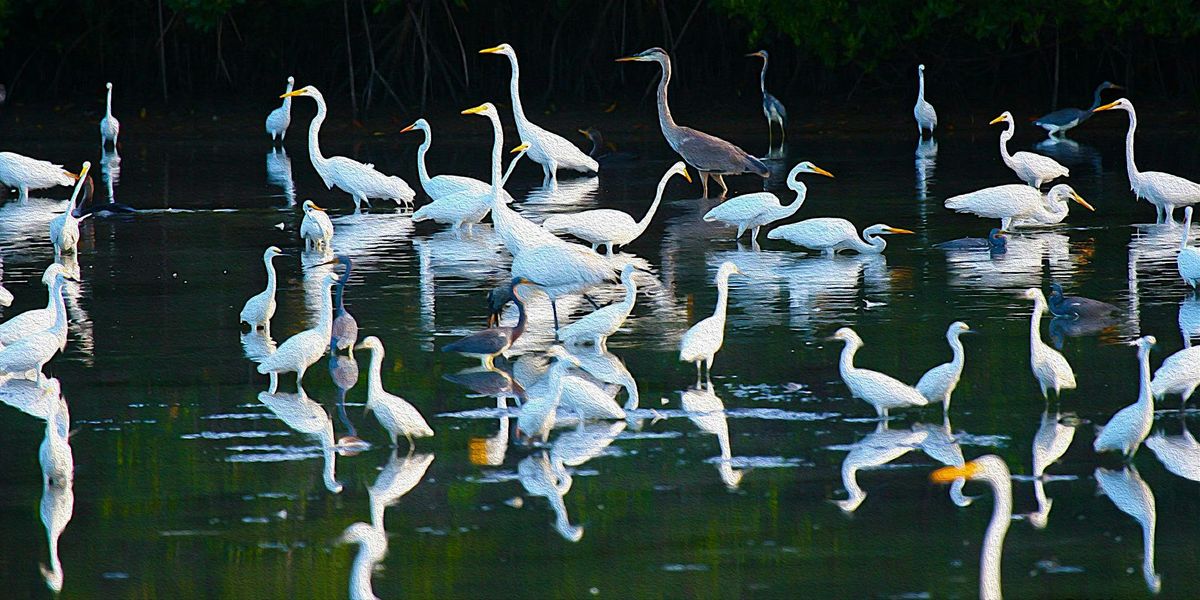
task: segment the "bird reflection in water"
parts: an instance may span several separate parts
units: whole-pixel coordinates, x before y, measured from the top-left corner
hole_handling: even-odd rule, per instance
[[[339,445],[350,445],[363,442],[358,436],[357,430],[347,413],[345,402],[346,395],[356,384],[359,378],[359,366],[352,352],[351,353],[347,355],[333,354],[329,356],[328,365],[331,379],[338,391],[337,404],[338,418],[347,431],[347,436],[338,440]]]
[[[1180,302],[1178,313],[1178,323],[1183,342],[1184,348],[1191,348],[1193,340],[1200,336],[1200,298],[1193,294],[1189,294],[1184,300]]]
[[[734,469],[729,430],[724,403],[716,394],[710,381],[698,387],[690,388],[682,392],[681,404],[689,419],[704,433],[716,436],[720,450],[719,460],[716,464],[719,476],[728,489],[733,490],[738,488],[746,471]]]
[[[384,531],[384,514],[387,507],[392,506],[421,483],[434,459],[434,453],[418,454],[409,453],[402,459],[394,449],[387,463],[368,490],[372,525],[380,531]]]
[[[544,451],[526,457],[517,465],[518,480],[529,495],[546,497],[555,515],[554,528],[565,539],[572,542],[581,541],[584,532],[583,526],[572,525],[563,499],[572,486],[573,478],[565,466],[552,464],[548,453]]]
[[[319,443],[324,463],[323,472],[324,485],[332,493],[340,493],[344,487],[336,478],[336,454],[338,449],[334,439],[333,423],[323,407],[312,399],[310,399],[301,387],[298,393],[279,393],[261,392],[257,399],[290,428],[300,433],[313,438]]]
[[[1161,577],[1155,570],[1155,553],[1156,502],[1152,491],[1142,478],[1134,466],[1126,465],[1122,470],[1097,469],[1093,472],[1098,486],[1098,492],[1107,496],[1119,510],[1134,518],[1142,528],[1143,538],[1143,559],[1142,572],[1149,592],[1157,594],[1161,589]]]
[[[1010,471],[1002,459],[994,455],[986,455],[960,466],[946,466],[931,473],[931,480],[937,483],[948,483],[962,478],[986,482],[992,489],[994,499],[993,512],[984,536],[980,560],[980,572],[979,597],[984,600],[998,599],[1002,597],[1001,586],[1001,563],[1004,539],[1010,525],[1012,516],[1012,496]]]
[[[1048,406],[1041,416],[1039,428],[1035,433],[1032,450],[1032,458],[1035,496],[1037,503],[1037,510],[1027,516],[1034,528],[1043,529],[1047,526],[1053,500],[1047,497],[1044,486],[1046,482],[1045,470],[1060,459],[1070,447],[1077,429],[1078,419],[1071,415],[1065,417],[1056,412],[1050,414]]]
[[[865,436],[853,445],[841,466],[841,478],[848,495],[847,499],[834,502],[844,512],[851,513],[857,510],[866,499],[867,493],[857,482],[857,473],[861,470],[874,469],[892,462],[907,454],[921,445],[928,435],[928,431],[921,429],[889,429],[886,425],[886,421],[880,421],[875,431]]]
[[[73,477],[74,473],[73,454],[69,441],[70,429],[69,411],[65,399],[54,393],[54,410],[47,420],[46,433],[39,452],[39,458],[43,475],[43,493],[40,504],[40,515],[46,530],[49,550],[49,566],[42,565],[40,570],[48,588],[57,593],[62,590],[64,579],[63,567],[59,555],[59,539],[73,515],[74,496],[73,491]]]
[[[930,186],[936,182],[935,176],[937,159],[938,147],[937,141],[931,137],[927,138],[923,137],[919,139],[914,154],[914,161],[917,199],[922,202],[919,205],[919,215],[922,228],[925,232],[928,221],[929,207],[928,203]]]
[[[267,183],[281,189],[289,207],[294,206],[296,202],[295,186],[292,173],[292,162],[285,149],[281,147],[273,147],[266,155],[266,175]]]
[[[1185,479],[1200,482],[1200,445],[1190,432],[1185,421],[1185,415],[1184,411],[1179,411],[1181,431],[1181,435],[1166,435],[1161,429],[1146,439],[1145,444],[1168,471]]]
[[[342,544],[357,544],[359,548],[350,570],[348,595],[351,600],[377,600],[371,581],[373,571],[386,555],[388,548],[386,533],[380,528],[362,522],[358,522],[348,526],[338,541]]]

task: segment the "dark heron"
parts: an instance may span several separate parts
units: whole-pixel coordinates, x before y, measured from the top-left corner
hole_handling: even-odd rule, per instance
[[[351,349],[357,341],[358,335],[358,325],[355,319],[346,309],[344,305],[344,287],[350,276],[352,268],[352,261],[348,256],[338,255],[333,262],[341,263],[345,269],[338,281],[334,306],[334,319],[332,323],[330,348],[332,354],[340,350]]]
[[[761,161],[733,144],[711,135],[676,124],[669,109],[667,91],[671,75],[671,65],[669,56],[663,48],[654,47],[635,55],[617,59],[618,62],[632,61],[649,62],[658,62],[662,70],[662,77],[658,85],[657,103],[661,130],[668,143],[686,162],[700,173],[704,197],[708,198],[707,189],[708,176],[712,176],[722,188],[722,196],[729,191],[722,176],[751,173],[767,179],[770,175],[768,167]]]
[[[1112,304],[1079,296],[1064,296],[1062,286],[1057,283],[1050,283],[1051,291],[1048,297],[1048,305],[1051,313],[1057,317],[1068,317],[1078,319],[1101,319],[1111,317],[1120,313],[1120,309]]]
[[[992,228],[986,238],[975,238],[967,237],[940,243],[934,245],[934,248],[954,250],[989,250],[994,253],[1005,253],[1007,249],[1007,241],[1008,237],[1005,231],[998,228]]]
[[[589,128],[585,130],[577,130],[582,134],[592,143],[592,147],[588,155],[594,159],[602,165],[617,162],[622,162],[638,159],[638,154],[633,152],[623,151],[618,150],[616,146],[610,142],[606,142],[600,132],[594,128]]]
[[[773,145],[773,125],[778,123],[781,133],[781,145],[786,140],[786,124],[787,118],[786,109],[780,101],[768,92],[765,87],[765,79],[768,67],[769,55],[765,49],[745,55],[749,57],[761,57],[763,61],[760,77],[760,88],[762,95],[763,112],[768,122],[769,134],[769,145]]]
[[[1093,104],[1087,110],[1076,108],[1065,108],[1054,111],[1035,120],[1034,124],[1048,131],[1051,136],[1061,136],[1071,129],[1079,125],[1092,116],[1095,110],[1103,103],[1102,92],[1109,89],[1124,89],[1120,86],[1107,81],[1095,88]]]
[[[495,357],[506,351],[524,332],[527,319],[523,298],[520,289],[521,285],[537,285],[524,277],[515,277],[508,286],[512,299],[518,309],[518,321],[514,326],[508,327],[501,326],[491,327],[464,337],[443,347],[442,351],[479,357],[485,367],[491,366]],[[492,314],[489,318],[489,323],[493,323],[493,315],[498,320],[496,305],[491,304],[495,295],[495,302],[500,302],[502,297],[494,292],[488,296]],[[498,310],[504,309],[502,302]]]

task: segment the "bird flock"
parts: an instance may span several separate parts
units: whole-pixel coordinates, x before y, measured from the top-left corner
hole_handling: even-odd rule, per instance
[[[520,140],[505,171],[505,144],[500,111],[489,102],[461,112],[489,119],[493,135],[489,182],[452,174],[430,174],[425,160],[433,141],[432,125],[423,117],[402,130],[424,135],[415,157],[420,187],[429,201],[417,207],[417,193],[399,176],[385,174],[371,164],[321,153],[318,134],[329,113],[321,92],[311,84],[298,88],[289,76],[281,105],[269,114],[264,125],[273,145],[282,144],[291,123],[292,98],[311,98],[317,106],[307,137],[311,166],[326,187],[349,194],[356,211],[386,199],[406,209],[396,218],[429,221],[467,232],[487,217],[513,260],[504,283],[488,295],[487,326],[440,349],[476,358],[488,371],[532,325],[526,306],[537,293],[549,297],[556,343],[544,351],[549,364],[539,385],[525,389],[517,411],[517,440],[547,442],[555,427],[566,421],[621,420],[638,407],[634,389],[624,407],[595,383],[608,381],[576,349],[590,344],[599,354],[633,311],[640,291],[636,276],[649,270],[618,250],[636,242],[646,231],[677,178],[691,185],[694,170],[707,199],[711,177],[727,196],[726,175],[771,175],[765,162],[725,140],[676,123],[668,102],[672,58],[661,47],[615,60],[658,63],[657,112],[663,138],[680,159],[662,175],[650,204],[640,217],[612,208],[559,213],[537,224],[515,210],[504,183],[524,156],[541,166],[545,185],[556,186],[560,170],[602,177],[604,159],[616,156],[595,130],[581,130],[594,145],[591,153],[529,120],[522,106],[517,53],[508,43],[479,51],[509,59],[511,112]],[[341,373],[340,352],[369,351],[366,406],[395,445],[404,436],[411,451],[419,438],[436,435],[417,407],[383,387],[384,343],[377,335],[363,336],[343,300],[354,263],[334,246],[334,225],[325,209],[306,199],[299,233],[306,249],[323,257],[305,269],[329,271],[318,279],[316,319],[309,327],[251,357],[270,386],[259,398],[284,419],[320,438],[327,451],[364,442],[354,434],[335,440],[327,413],[304,394],[306,371],[327,354],[334,377],[357,381],[357,367]],[[914,384],[854,364],[867,343],[852,329],[842,326],[828,339],[843,344],[837,369],[851,396],[872,405],[880,421],[871,448],[888,452],[852,451],[842,469],[852,498],[838,505],[852,511],[866,495],[853,479],[858,467],[890,461],[917,445],[955,447],[949,429],[950,401],[962,376],[968,352],[961,337],[977,330],[958,320],[945,330],[951,360],[932,367]],[[946,209],[1001,221],[986,237],[946,241],[937,247],[1003,253],[1012,231],[1062,223],[1072,202],[1095,211],[1069,184],[1053,182],[1071,176],[1068,169],[1045,155],[1008,149],[1017,121],[1007,110],[990,122],[1005,125],[999,136],[999,157],[1021,182],[985,188],[945,199]],[[42,412],[49,428],[42,455],[47,485],[70,486],[69,419],[55,380],[42,374],[47,363],[67,345],[67,322],[62,289],[73,277],[56,261],[41,278],[49,293],[47,307],[18,314],[0,323],[0,374],[33,396],[54,398]],[[844,218],[820,217],[788,222],[802,209],[808,190],[800,175],[834,176],[811,162],[803,160],[788,172],[785,185],[796,196],[786,205],[771,191],[735,195],[706,212],[701,219],[735,228],[734,241],[749,233],[755,249],[763,227],[769,240],[783,240],[827,259],[840,252],[883,254],[889,236],[914,232],[882,223],[860,229]],[[1102,111],[1123,110],[1129,117],[1124,156],[1132,192],[1155,206],[1158,222],[1173,227],[1176,209],[1185,209],[1177,261],[1180,277],[1193,289],[1200,283],[1200,249],[1189,244],[1193,206],[1200,202],[1200,185],[1170,173],[1138,170],[1133,158],[1137,115],[1128,98],[1103,104],[1101,92],[1119,87],[1105,81],[1089,109],[1060,109],[1033,122],[1057,139]],[[1186,402],[1200,384],[1200,348],[1188,348],[1168,357],[1152,374],[1150,364],[1153,335],[1135,340],[1140,381],[1138,398],[1099,427],[1093,450],[1117,453],[1130,461],[1151,432],[1155,401],[1177,394]],[[1101,318],[1117,311],[1111,304],[1067,295],[1054,283],[1049,300],[1038,287],[1024,291],[1032,306],[1029,335],[1029,368],[1049,406],[1078,385],[1068,359],[1041,338],[1041,321],[1046,312],[1073,319]],[[84,162],[78,174],[47,162],[0,151],[0,181],[26,199],[30,191],[74,185],[66,211],[51,221],[48,234],[57,256],[78,252],[80,221],[88,216],[78,199],[91,165]],[[997,499],[984,544],[983,570],[1000,568],[998,554],[1012,510],[1009,468],[996,455],[965,462],[959,449],[931,479],[955,485],[951,494],[963,507],[971,502],[960,491],[965,480],[982,480],[991,486]],[[749,276],[727,261],[716,270],[714,312],[682,333],[678,360],[696,366],[696,386],[683,404],[703,405],[717,354],[723,345],[731,277]],[[273,245],[262,252],[266,287],[246,300],[238,320],[269,341],[278,284],[274,260],[285,254]],[[387,550],[381,527],[357,522],[342,538],[362,546],[352,577],[352,594],[369,597],[371,568]],[[919,431],[890,431],[890,412],[941,403],[947,426]],[[768,53],[762,50],[746,56],[762,59],[760,89],[772,145],[775,127],[785,136],[788,115],[782,103],[766,91]],[[926,68],[920,64],[914,116],[921,138],[933,137],[939,120],[926,94]],[[108,83],[105,115],[100,124],[102,146],[117,145],[121,126],[113,114],[113,86]],[[581,296],[595,310],[567,324],[559,317],[558,300]],[[601,307],[590,292],[620,285],[621,298]],[[981,597],[999,596],[999,578],[981,574]],[[281,375],[295,374],[296,394],[279,393]],[[516,306],[517,321],[505,326],[499,321],[508,303]],[[1066,450],[1055,447],[1035,470],[1040,473]],[[741,475],[725,464],[722,477],[735,486]],[[330,465],[325,482],[331,491],[341,491]],[[565,523],[561,528],[573,537],[583,533]],[[723,457],[728,455],[728,430],[724,431]],[[1045,427],[1061,426],[1055,417]]]

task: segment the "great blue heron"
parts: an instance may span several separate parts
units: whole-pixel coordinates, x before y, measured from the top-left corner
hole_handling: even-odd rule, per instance
[[[1095,210],[1067,184],[1057,184],[1044,194],[1040,191],[1027,185],[1019,184],[1007,184],[983,189],[949,198],[944,203],[945,207],[961,213],[969,213],[986,218],[1001,218],[1001,229],[1010,230],[1014,223],[1020,221],[1026,222],[1053,223],[1061,222],[1067,213],[1068,201],[1074,201],[1091,210]]]
[[[810,173],[833,177],[831,173],[807,161],[796,164],[788,176],[787,185],[796,195],[794,200],[786,206],[782,205],[778,196],[770,192],[759,192],[741,195],[720,204],[707,212],[702,219],[707,222],[719,221],[738,228],[735,240],[740,238],[746,230],[752,231],[751,240],[755,241],[761,227],[789,217],[797,212],[806,199],[807,187],[798,178],[801,173]]]
[[[871,370],[859,368],[854,365],[854,359],[857,352],[863,345],[862,339],[850,328],[842,327],[829,339],[845,342],[840,356],[839,365],[840,376],[850,390],[853,397],[859,398],[874,406],[880,419],[886,419],[890,409],[926,406],[929,401],[913,387],[885,374]]]
[[[1000,136],[1000,149],[1001,157],[1006,166],[1013,170],[1020,179],[1035,188],[1040,188],[1042,184],[1060,177],[1069,177],[1069,170],[1054,159],[1034,153],[1023,151],[1019,151],[1011,155],[1008,150],[1008,144],[1015,132],[1015,122],[1011,113],[1006,111],[988,123],[993,124],[1004,122],[1007,126]]]
[[[700,173],[704,197],[708,197],[707,191],[708,177],[712,176],[722,188],[722,196],[729,191],[722,176],[750,173],[766,178],[770,175],[768,167],[761,161],[738,147],[724,140],[688,127],[677,125],[672,117],[668,103],[668,88],[671,76],[671,65],[669,56],[662,48],[654,47],[634,55],[617,59],[618,62],[634,61],[659,63],[662,70],[662,77],[658,85],[657,104],[661,130],[668,143],[686,162]]]
[[[786,126],[787,116],[785,107],[777,98],[766,91],[765,84],[765,79],[768,67],[769,56],[766,50],[760,50],[746,55],[748,57],[760,57],[763,61],[760,77],[760,88],[762,95],[762,102],[763,112],[768,122],[769,136],[769,145],[773,145],[773,124],[778,123],[781,133],[781,144],[786,140]]]
[[[913,112],[918,128],[919,135],[922,137],[927,129],[931,137],[937,125],[937,115],[934,108],[925,98],[925,65],[922,64],[918,66],[919,87],[917,100],[914,106]]]
[[[819,217],[781,226],[768,233],[768,239],[781,239],[806,248],[831,256],[842,250],[852,250],[862,254],[881,254],[887,246],[886,240],[879,236],[895,234],[914,234],[911,230],[892,227],[885,224],[877,224],[863,229],[861,239],[858,231],[852,223],[846,219],[829,217]]]
[[[282,144],[285,137],[291,121],[291,113],[292,97],[285,97],[281,106],[276,108],[270,112],[265,121],[265,126],[267,133],[271,136],[272,142]],[[293,91],[294,85],[294,76],[288,76],[285,95]]]
[[[1065,108],[1054,111],[1035,120],[1034,124],[1048,131],[1051,136],[1061,136],[1071,129],[1081,124],[1093,115],[1095,110],[1103,103],[1101,95],[1103,91],[1110,89],[1123,89],[1121,86],[1105,81],[1095,89],[1093,103],[1089,109]]]
[[[99,125],[102,141],[102,147],[106,146],[111,141],[115,149],[120,129],[120,124],[117,118],[113,116],[112,109],[112,82],[106,84],[107,91],[106,112]]]

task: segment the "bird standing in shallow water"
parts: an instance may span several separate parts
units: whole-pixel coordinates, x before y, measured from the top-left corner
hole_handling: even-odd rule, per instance
[[[931,402],[939,402],[943,404],[944,414],[948,416],[951,397],[961,377],[965,358],[965,352],[960,336],[971,331],[968,325],[960,321],[956,321],[950,325],[946,333],[946,338],[951,348],[953,356],[951,361],[932,368],[923,375],[915,387],[923,396]]]
[[[989,250],[996,254],[1004,254],[1007,250],[1007,245],[1008,235],[1002,230],[998,228],[992,228],[986,238],[975,238],[967,237],[940,243],[934,245],[935,248],[951,250]]]
[[[51,220],[49,227],[49,236],[55,251],[56,257],[65,254],[75,252],[80,235],[79,226],[79,211],[80,205],[77,200],[85,181],[89,181],[87,175],[91,166],[90,162],[84,161],[82,168],[74,190],[65,212]]]
[[[1193,212],[1193,207],[1189,206],[1185,208],[1185,221],[1181,236],[1180,248],[1176,258],[1177,268],[1184,281],[1195,290],[1200,284],[1200,248],[1189,245]]]
[[[327,247],[332,239],[333,235],[333,224],[324,209],[318,206],[311,200],[306,200],[302,207],[304,214],[300,228],[300,236],[305,241],[306,247],[317,248]]]
[[[705,363],[705,370],[711,380],[711,368],[715,355],[723,344],[728,298],[728,280],[731,275],[741,273],[735,264],[727,261],[719,267],[715,280],[718,293],[714,314],[693,325],[684,335],[681,341],[679,360],[695,363],[697,370],[697,383],[701,378],[701,362]]]
[[[1093,115],[1095,110],[1102,104],[1101,93],[1108,89],[1123,89],[1121,86],[1105,81],[1096,88],[1094,94],[1094,101],[1091,107],[1086,110],[1075,108],[1065,108],[1057,110],[1045,115],[1034,121],[1035,125],[1045,129],[1051,137],[1063,137],[1067,131],[1085,121]]]
[[[917,99],[914,107],[913,112],[918,128],[919,136],[924,137],[927,129],[931,137],[937,125],[937,114],[933,107],[925,98],[925,65],[921,63],[918,67],[919,86]]]
[[[1030,288],[1025,291],[1025,298],[1033,300],[1034,304],[1030,325],[1030,358],[1032,371],[1039,384],[1044,397],[1048,400],[1048,393],[1052,388],[1057,396],[1061,396],[1061,390],[1076,388],[1076,380],[1072,368],[1063,355],[1043,342],[1040,336],[1040,321],[1047,307],[1046,299],[1040,289]]]
[[[102,147],[106,147],[111,140],[114,150],[117,144],[120,128],[120,122],[112,115],[112,82],[106,83],[107,94],[106,105],[106,115],[100,122],[100,129],[102,140]]]
[[[287,79],[287,84],[282,105],[276,108],[270,112],[266,119],[265,124],[266,131],[271,137],[273,144],[277,143],[282,144],[286,135],[287,130],[290,126],[292,97],[287,95],[293,91],[294,83],[294,77],[290,76]]]
[[[787,187],[796,194],[795,199],[786,206],[782,205],[778,196],[770,192],[759,192],[741,195],[719,204],[707,212],[702,219],[707,222],[719,221],[738,228],[735,240],[739,238],[748,230],[752,232],[751,241],[756,243],[758,234],[761,227],[789,217],[797,212],[805,201],[807,188],[798,178],[801,173],[819,174],[832,178],[833,174],[807,161],[796,164],[789,174],[787,180]]]
[[[350,276],[352,268],[352,261],[348,256],[338,255],[333,262],[339,263],[344,266],[344,271],[338,280],[334,305],[334,317],[331,328],[330,350],[332,355],[340,350],[352,349],[357,340],[359,328],[356,320],[346,309],[344,303],[344,293],[345,285]]]
[[[252,331],[262,328],[269,337],[270,321],[276,311],[276,303],[275,296],[277,284],[277,277],[273,262],[273,258],[283,253],[277,246],[270,246],[264,251],[263,258],[267,274],[267,284],[265,290],[247,300],[239,316],[240,322],[250,325]]]
[[[1048,307],[1053,315],[1057,317],[1065,317],[1077,319],[1101,319],[1111,317],[1120,313],[1120,309],[1112,304],[1079,296],[1065,296],[1061,285],[1057,283],[1052,283],[1050,296],[1048,298]]]
[[[911,230],[895,228],[885,224],[877,224],[863,229],[862,239],[852,223],[842,218],[818,217],[777,227],[768,233],[768,239],[782,239],[802,247],[822,252],[825,256],[832,256],[841,250],[852,250],[862,254],[881,254],[887,246],[886,240],[880,236],[896,234],[914,234]]]
[[[850,390],[853,397],[859,398],[874,406],[880,419],[887,420],[889,409],[925,406],[930,401],[916,389],[890,376],[876,371],[859,368],[854,365],[855,354],[864,345],[861,339],[851,328],[843,327],[835,332],[831,339],[845,342],[839,361],[839,371],[843,381]]]
[[[748,57],[760,57],[763,61],[762,69],[760,75],[760,90],[762,94],[762,106],[764,115],[768,121],[769,137],[769,146],[773,148],[773,125],[777,123],[781,133],[781,145],[786,141],[786,130],[787,114],[783,104],[766,90],[765,81],[769,60],[769,56],[766,50],[760,50],[746,55]]]
[[[518,308],[518,322],[512,327],[490,327],[493,322],[498,322],[498,312],[502,311],[507,299],[497,293],[496,301],[500,304],[498,308],[493,307],[489,316],[489,328],[469,335],[447,345],[442,348],[442,352],[454,352],[470,356],[479,357],[484,367],[490,368],[495,358],[509,349],[512,345],[524,332],[527,318],[525,306],[525,300],[521,286],[526,285],[537,286],[531,280],[516,276],[508,285],[509,295]]]
[[[1000,135],[1000,151],[1003,162],[1016,173],[1019,178],[1034,188],[1040,188],[1043,183],[1048,182],[1059,177],[1069,177],[1069,170],[1058,162],[1048,157],[1029,152],[1021,151],[1011,155],[1008,150],[1008,143],[1015,134],[1015,122],[1011,113],[1006,111],[988,123],[994,124],[1003,122],[1007,124],[1006,129]]]
[[[1153,423],[1153,414],[1154,410],[1149,361],[1152,346],[1157,342],[1153,336],[1144,336],[1136,341],[1140,371],[1139,397],[1135,403],[1121,409],[1100,430],[1094,442],[1095,452],[1118,451],[1131,460],[1143,441],[1148,436]]]
[[[369,349],[371,353],[371,362],[368,374],[368,397],[365,411],[374,411],[379,422],[390,434],[393,445],[398,444],[398,435],[403,435],[408,439],[410,450],[414,445],[414,437],[432,437],[434,433],[418,410],[413,405],[401,398],[385,391],[381,379],[381,370],[384,353],[383,345],[376,336],[368,336],[356,349]]]

